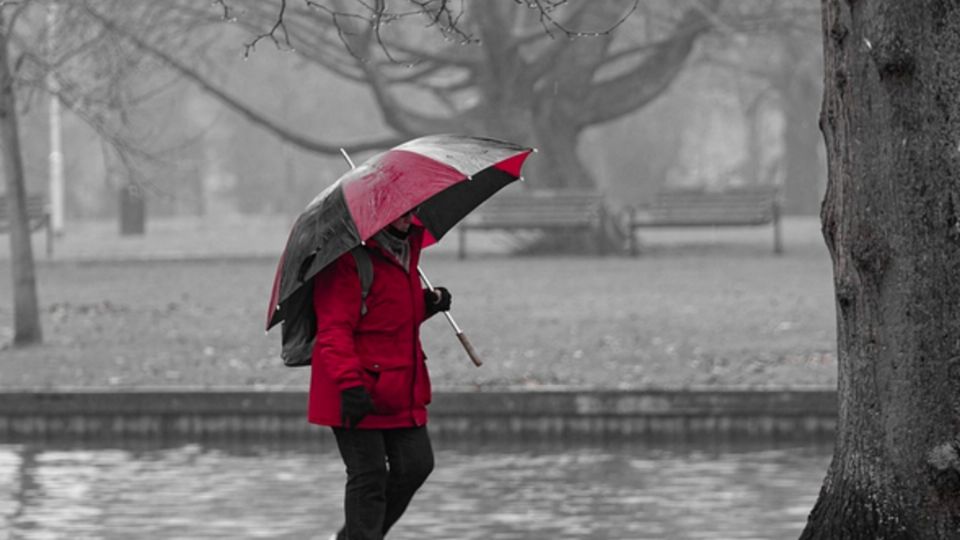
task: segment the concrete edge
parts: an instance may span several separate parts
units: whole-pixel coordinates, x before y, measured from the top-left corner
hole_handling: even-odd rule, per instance
[[[529,438],[597,438],[648,437],[678,439],[702,437],[726,438],[821,439],[832,436],[836,424],[837,400],[835,390],[596,390],[553,389],[533,391],[507,390],[437,390],[430,411],[431,432],[439,436]],[[315,434],[317,428],[305,422],[306,390],[276,389],[141,389],[121,391],[94,389],[0,391],[0,441],[28,438],[114,439],[119,438],[171,438],[306,437]]]

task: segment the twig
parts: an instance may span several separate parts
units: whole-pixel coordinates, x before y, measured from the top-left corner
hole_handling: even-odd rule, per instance
[[[348,13],[344,13],[332,10],[329,8],[312,0],[307,0],[306,4],[310,7],[327,13],[331,18],[332,23],[337,31],[338,38],[351,57],[361,63],[365,63],[368,61],[360,55],[354,50],[346,36],[353,35],[345,30],[339,19],[340,17],[349,18],[354,18],[366,21],[366,18],[356,14]]]
[[[525,6],[530,9],[539,11],[540,22],[545,34],[554,39],[553,29],[561,32],[569,39],[575,39],[589,37],[598,37],[610,35],[628,19],[638,9],[640,0],[634,0],[633,5],[620,19],[606,29],[597,31],[580,31],[569,29],[551,14],[568,3],[568,0],[513,0],[516,4]]]
[[[212,0],[212,5],[216,6],[218,5],[222,8],[223,12],[222,18],[226,21],[231,21],[234,19],[230,13],[230,8],[225,0]]]
[[[269,32],[259,34],[250,42],[244,45],[244,53],[243,57],[247,59],[259,41],[266,39],[270,39],[277,47],[282,49],[285,44],[288,50],[294,50],[290,41],[290,37],[285,24],[284,18],[286,10],[287,4],[286,0],[281,0],[280,8],[275,21]],[[276,36],[278,31],[282,32],[283,38],[283,44]]]

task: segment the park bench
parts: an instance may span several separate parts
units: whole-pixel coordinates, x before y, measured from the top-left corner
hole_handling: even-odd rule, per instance
[[[27,194],[26,199],[26,209],[28,225],[28,231],[33,232],[39,229],[44,228],[46,232],[46,253],[49,258],[53,253],[53,234],[49,209],[44,195],[40,194]],[[11,217],[8,208],[8,200],[6,194],[0,194],[0,234],[9,233],[11,229]]]
[[[602,236],[606,217],[606,210],[602,193],[589,190],[556,189],[514,190],[500,192],[481,205],[464,219],[458,227],[459,241],[458,257],[463,260],[466,256],[466,236],[469,230],[506,230],[510,231],[531,230],[548,230],[592,233],[597,235],[597,249],[605,253],[607,242]]]
[[[721,190],[697,189],[670,189],[659,192],[649,204],[628,209],[627,224],[630,253],[636,255],[639,250],[635,234],[636,229],[659,227],[711,227],[772,225],[774,234],[773,245],[774,252],[778,254],[783,252],[780,213],[779,191],[776,186],[748,186]]]

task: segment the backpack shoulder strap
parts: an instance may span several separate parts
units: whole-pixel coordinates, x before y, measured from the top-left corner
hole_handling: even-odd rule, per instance
[[[373,279],[373,265],[369,253],[363,245],[352,248],[351,253],[356,263],[361,286],[361,317],[367,313],[366,299],[369,293]]]

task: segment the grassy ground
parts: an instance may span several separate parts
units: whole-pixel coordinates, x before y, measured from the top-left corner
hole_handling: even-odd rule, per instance
[[[428,252],[423,263],[434,282],[449,287],[454,293],[454,314],[487,364],[475,369],[441,317],[425,322],[423,338],[435,386],[542,387],[555,385],[612,388],[755,387],[835,386],[835,321],[829,259],[819,239],[815,220],[792,220],[785,225],[786,256],[772,256],[769,229],[669,231],[644,234],[645,253],[640,257],[513,257],[503,254],[510,242],[501,236],[470,237],[477,256],[464,262],[454,259],[455,237]],[[45,261],[37,235],[38,274],[45,344],[17,350],[0,344],[0,388],[52,387],[249,386],[304,387],[309,372],[280,366],[278,328],[265,335],[263,325],[277,255],[285,239],[288,221],[247,219],[214,224],[184,220],[151,222],[144,238],[118,238],[111,224],[82,224],[58,241],[54,261]],[[0,343],[10,341],[12,322],[11,282],[0,279]],[[0,250],[0,276],[9,276],[9,253]],[[203,260],[178,260],[203,255]]]

